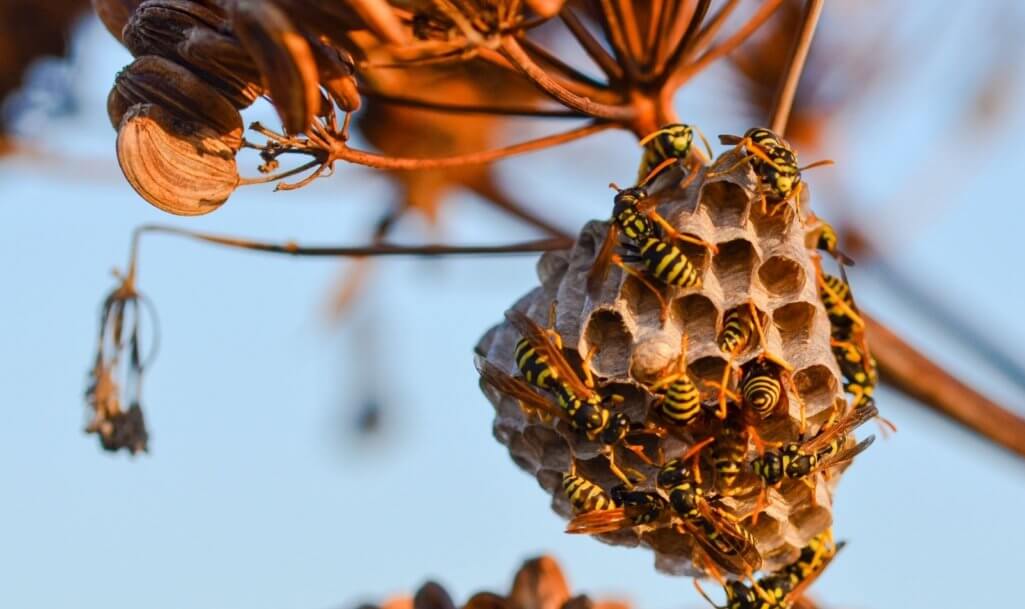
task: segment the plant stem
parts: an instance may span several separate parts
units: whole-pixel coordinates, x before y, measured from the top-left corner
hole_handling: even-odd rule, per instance
[[[615,60],[583,24],[568,6],[564,6],[560,13],[560,17],[573,36],[588,55],[609,79],[614,82],[623,80],[624,76],[622,69]]]
[[[790,51],[787,67],[781,80],[777,91],[769,124],[771,130],[778,134],[784,135],[798,85],[824,4],[824,0],[807,0],[801,23]]]
[[[451,104],[447,102],[428,100],[389,94],[376,91],[361,87],[359,92],[366,97],[380,102],[402,106],[446,113],[461,114],[483,114],[501,116],[515,116],[539,118],[582,118],[587,116],[579,111],[564,109],[552,109],[548,110],[523,107],[519,108],[514,107],[482,104],[478,105],[462,104]]]

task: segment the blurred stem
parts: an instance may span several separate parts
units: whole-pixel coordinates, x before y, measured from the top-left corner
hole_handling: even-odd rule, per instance
[[[312,257],[418,256],[473,255],[493,255],[529,253],[568,249],[573,243],[572,239],[558,237],[503,245],[478,245],[460,246],[437,244],[406,246],[380,243],[363,246],[328,246],[318,247],[302,246],[294,242],[273,243],[201,232],[165,225],[143,225],[136,229],[133,236],[129,267],[134,275],[141,237],[145,234],[156,233],[174,235],[213,244],[239,249],[297,256]]]
[[[662,68],[657,78],[658,84],[663,84],[668,81],[673,73],[677,71],[686,55],[687,50],[694,39],[704,19],[711,4],[711,0],[699,0],[686,29]]]
[[[822,11],[824,4],[824,0],[807,0],[801,22],[791,48],[784,76],[780,82],[772,108],[772,113],[769,124],[771,130],[780,135],[784,134],[800,79]]]
[[[566,88],[533,61],[516,40],[510,37],[505,37],[502,43],[502,50],[505,56],[542,90],[567,107],[584,113],[590,116],[624,122],[628,121],[633,117],[634,111],[630,106],[604,104],[574,93]]]
[[[386,0],[347,0],[347,3],[353,10],[369,27],[373,32],[385,42],[401,45],[408,42],[408,33],[395,13],[395,9],[387,4]]]
[[[414,98],[378,92],[364,87],[360,87],[361,94],[373,100],[395,105],[447,113],[462,114],[482,114],[500,116],[516,116],[540,118],[585,118],[585,114],[574,110],[562,109],[545,110],[525,107],[517,108],[508,106],[459,104]]]
[[[538,43],[528,38],[524,37],[518,40],[527,53],[535,56],[535,61],[551,69],[565,79],[576,82],[578,86],[584,89],[589,96],[596,97],[607,93],[608,87],[603,83],[581,72],[568,64]]]
[[[416,170],[444,168],[484,164],[497,160],[558,145],[588,136],[613,127],[613,123],[603,122],[592,122],[569,131],[505,147],[477,153],[435,158],[410,158],[392,157],[349,148],[344,141],[339,140],[330,150],[330,161],[339,160],[381,169],[404,170]]]
[[[605,49],[573,12],[569,6],[564,6],[560,13],[560,17],[573,36],[588,55],[611,82],[622,81],[624,77],[623,71],[615,60]]]
[[[904,393],[999,445],[1020,457],[1025,457],[1025,420],[985,397],[951,375],[877,321],[868,316],[864,316],[873,353],[878,361],[883,380]]]
[[[711,48],[696,61],[683,67],[669,80],[669,89],[674,90],[698,74],[715,61],[730,53],[751,36],[781,5],[782,0],[765,0],[751,18],[735,33],[719,44]]]
[[[739,3],[739,0],[727,0],[708,21],[696,38],[694,43],[688,51],[687,56],[687,60],[691,59],[695,53],[703,51],[707,47],[717,34]]]
[[[606,37],[613,49],[620,65],[624,68],[628,79],[636,82],[639,77],[639,67],[627,47],[622,25],[617,15],[611,0],[600,0],[600,9],[599,19]]]

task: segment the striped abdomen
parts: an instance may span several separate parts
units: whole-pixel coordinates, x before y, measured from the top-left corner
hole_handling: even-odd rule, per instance
[[[828,317],[832,323],[840,325],[849,325],[854,321],[849,315],[848,310],[857,312],[848,284],[840,278],[829,274],[823,274],[823,280],[826,286],[820,286],[820,296],[826,309]]]
[[[686,256],[680,248],[670,242],[651,237],[644,241],[640,248],[640,256],[650,275],[667,285],[681,288],[698,287],[702,283],[697,269]]]
[[[755,330],[753,321],[749,313],[743,309],[734,309],[727,313],[722,329],[717,342],[720,349],[727,353],[739,353],[747,347]]]
[[[741,386],[741,390],[744,401],[763,419],[769,417],[776,409],[782,394],[782,386],[780,381],[766,370],[759,370],[743,378]]]
[[[730,494],[745,465],[748,446],[747,434],[732,427],[724,427],[712,448],[713,465],[717,476],[717,488],[724,495]]]
[[[567,472],[563,476],[562,483],[563,491],[576,512],[585,513],[612,509],[616,506],[610,497],[596,484],[580,476]]]
[[[700,392],[696,385],[685,375],[668,385],[664,391],[662,399],[656,406],[660,414],[671,422],[680,426],[687,426],[700,415],[702,409]]]
[[[521,338],[516,344],[514,355],[518,368],[527,382],[543,390],[551,390],[558,380],[557,372],[548,362],[546,357],[542,355],[525,339]]]

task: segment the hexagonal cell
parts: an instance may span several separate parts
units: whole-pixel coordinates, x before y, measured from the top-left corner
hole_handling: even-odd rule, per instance
[[[627,372],[632,339],[628,329],[619,313],[604,309],[593,312],[587,321],[584,334],[588,349],[597,349],[591,365],[593,370],[599,375],[605,377],[624,376]]]
[[[719,313],[711,299],[701,294],[691,294],[673,301],[674,318],[681,320],[682,331],[686,334],[689,344],[699,344],[714,341],[718,323]]]
[[[650,335],[638,341],[634,348],[631,358],[630,372],[632,377],[641,382],[648,384],[652,383],[658,379],[666,369],[673,366],[678,358],[679,349],[675,341],[669,340],[668,333]]]
[[[565,274],[569,266],[569,260],[568,253],[564,251],[553,251],[545,253],[539,258],[536,269],[538,277],[545,289],[554,289]]]
[[[650,281],[651,287],[632,275],[627,275],[624,279],[620,294],[625,301],[628,309],[636,320],[659,320],[662,311],[659,298],[668,299],[665,286],[658,282]],[[658,295],[652,288],[659,289]]]
[[[814,327],[815,307],[809,303],[797,301],[784,305],[774,310],[772,316],[773,322],[779,331],[781,340],[785,350],[799,349],[809,340]]]
[[[807,416],[811,417],[832,407],[838,390],[838,383],[835,377],[827,366],[816,364],[795,372],[793,376],[794,383],[801,397],[805,403]],[[792,413],[794,405],[791,405]]]
[[[785,256],[777,255],[767,259],[758,269],[758,276],[762,284],[773,296],[780,297],[792,296],[800,292],[805,285],[806,277],[803,269],[797,261]]]
[[[701,192],[701,200],[714,226],[720,228],[742,227],[747,222],[749,195],[745,189],[738,185],[728,181],[717,181],[705,184]],[[715,205],[710,205],[704,202],[715,201]]]
[[[723,292],[727,294],[747,294],[750,290],[753,269],[757,263],[757,255],[751,243],[743,239],[738,239],[717,245],[720,251],[713,258],[713,271],[718,279]]]
[[[691,363],[689,370],[691,378],[700,386],[704,385],[703,381],[712,381],[717,382],[721,381],[727,363],[725,357],[711,356],[707,356],[698,359]]]
[[[571,458],[570,448],[565,439],[557,432],[551,428],[538,425],[530,425],[523,431],[523,440],[532,446],[539,457],[544,467],[560,470],[567,469]]]

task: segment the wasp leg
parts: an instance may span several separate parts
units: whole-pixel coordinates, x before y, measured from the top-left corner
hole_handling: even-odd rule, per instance
[[[613,447],[608,447],[608,451],[606,455],[611,473],[622,481],[628,489],[634,489],[634,480],[629,477],[615,462],[615,455]],[[630,468],[625,468],[637,476],[635,479],[640,480],[644,480],[645,476],[639,472]]]
[[[682,455],[681,460],[685,462],[691,459],[691,466],[695,482],[699,485],[702,483],[702,479],[700,465],[700,452],[707,446],[715,441],[715,437],[711,436],[693,445]]]
[[[656,222],[663,230],[668,237],[701,246],[707,249],[714,254],[718,254],[718,249],[716,245],[696,237],[692,237],[679,232],[666,220],[661,216],[654,212],[647,214],[649,218]]]
[[[614,255],[612,261],[625,272],[636,278],[654,294],[658,300],[660,305],[660,320],[663,325],[668,318],[669,310],[669,306],[667,302],[659,289],[653,284],[639,271],[628,266],[626,262],[639,260],[632,256],[625,256]]]

